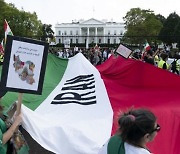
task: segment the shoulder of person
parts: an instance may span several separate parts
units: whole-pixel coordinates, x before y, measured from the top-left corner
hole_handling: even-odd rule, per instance
[[[137,147],[127,143],[126,141],[124,144],[126,154],[151,154],[147,149],[139,147]]]

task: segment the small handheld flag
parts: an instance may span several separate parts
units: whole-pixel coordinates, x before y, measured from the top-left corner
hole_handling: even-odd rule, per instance
[[[2,41],[0,45],[0,53],[4,53],[3,40]]]
[[[151,48],[148,42],[147,41],[144,47],[145,51],[147,51],[151,49]]]
[[[5,36],[4,45],[5,43],[6,45],[7,35],[13,35],[12,30],[11,32],[10,26],[9,26],[7,21],[6,20],[5,18],[4,25]]]

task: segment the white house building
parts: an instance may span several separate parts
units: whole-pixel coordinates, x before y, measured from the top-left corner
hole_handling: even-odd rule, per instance
[[[120,40],[124,34],[125,30],[125,24],[123,23],[110,22],[104,21],[100,21],[96,19],[92,18],[88,20],[83,20],[76,22],[72,21],[72,23],[66,23],[56,24],[55,27],[55,31],[56,43],[61,43],[63,44],[67,42],[79,44],[77,43],[84,43],[88,44],[92,43],[99,44],[116,44],[120,43]]]

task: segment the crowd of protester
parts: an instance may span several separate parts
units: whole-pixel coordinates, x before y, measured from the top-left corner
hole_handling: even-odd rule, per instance
[[[156,48],[152,48],[149,50],[144,50],[146,49],[141,50],[137,49],[133,51],[130,57],[153,65],[160,68],[168,70],[174,73],[179,75],[180,68],[180,64],[178,63],[178,59],[180,59],[180,52],[178,52],[174,53],[174,56],[172,57],[170,50],[166,50],[165,48],[160,48],[154,49]],[[114,48],[101,48],[97,46],[96,46],[93,48],[88,49],[75,47],[71,49],[53,49],[53,48],[49,51],[55,54],[59,57],[64,58],[69,58],[80,52],[81,53],[91,62],[94,66],[99,65],[106,61],[112,54],[114,54],[116,49]],[[168,58],[170,57],[171,59]]]
[[[132,58],[134,58],[138,60],[140,60],[153,65],[159,68],[161,68],[167,70],[176,74],[179,75],[180,67],[180,63],[178,61],[180,58],[180,52],[178,51],[175,52],[173,56],[172,57],[172,52],[171,54],[170,50],[166,50],[165,48],[157,49],[150,48],[152,49],[145,51],[146,50],[142,51],[135,52],[132,54]]]
[[[72,49],[56,49],[58,50],[51,49],[50,52],[56,54],[58,57],[63,58],[69,58],[77,54],[78,53],[82,53],[94,66],[99,65],[103,63],[105,61],[114,53],[115,49],[113,48],[101,48],[97,46],[96,47],[88,49],[78,48],[76,47]]]

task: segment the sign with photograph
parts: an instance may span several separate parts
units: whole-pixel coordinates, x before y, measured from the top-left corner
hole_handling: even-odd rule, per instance
[[[120,44],[116,51],[116,52],[125,58],[128,58],[132,52],[133,51],[123,45],[121,44]]]
[[[5,54],[3,66],[2,70],[1,81],[3,88],[4,88],[9,91],[14,91],[24,93],[26,93],[41,94],[43,85],[45,70],[47,58],[48,50],[48,43],[43,42],[36,40],[25,38],[13,36],[8,36],[6,45],[5,50]]]

